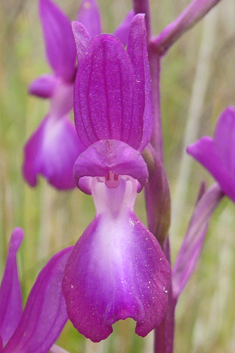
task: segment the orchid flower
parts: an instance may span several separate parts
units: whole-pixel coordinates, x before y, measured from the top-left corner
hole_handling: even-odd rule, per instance
[[[37,175],[41,174],[48,180],[50,184],[59,189],[69,189],[75,187],[72,172],[73,165],[81,149],[74,126],[69,119],[68,114],[72,108],[73,104],[73,84],[76,71],[76,50],[71,27],[70,21],[52,1],[48,0],[40,0],[39,5],[39,11],[45,42],[47,59],[54,72],[53,74],[46,74],[39,77],[30,84],[29,93],[45,98],[50,98],[50,108],[48,114],[26,144],[24,150],[24,155],[23,174],[27,182],[32,186],[37,186]]]
[[[58,337],[68,318],[64,298],[62,294],[61,286],[62,276],[67,259],[72,249],[71,247],[63,250],[55,254],[39,274],[33,287],[30,293],[24,310],[22,310],[22,303],[21,292],[17,269],[16,256],[19,247],[23,238],[23,231],[19,228],[15,228],[11,236],[6,264],[0,288],[0,353],[47,353],[51,347],[54,353],[60,352],[60,348],[53,344]]]
[[[235,107],[230,106],[223,111],[220,116],[217,123],[213,139],[207,136],[203,137],[193,144],[187,147],[187,152],[190,154],[208,170],[219,184],[222,191],[235,202]]]
[[[82,152],[83,147],[78,138],[73,123],[69,120],[68,113],[72,110],[73,104],[73,90],[76,71],[76,49],[70,21],[56,5],[50,0],[40,0],[39,5],[39,11],[43,32],[46,50],[47,59],[54,73],[52,74],[44,74],[33,81],[29,87],[29,93],[44,98],[50,98],[50,108],[48,114],[26,144],[24,150],[24,155],[23,174],[27,182],[32,186],[37,186],[37,175],[42,174],[49,182],[52,185],[58,189],[70,189],[75,187],[73,176],[73,166],[78,156]],[[92,37],[100,33],[101,29],[99,10],[95,0],[83,0],[80,7],[77,18],[82,23],[83,23]],[[131,20],[133,16],[133,11],[131,11],[120,26],[116,29],[115,33],[125,46]]]
[[[74,23],[73,26],[78,55],[81,59],[75,83],[75,123],[78,135],[85,149],[79,156],[74,167],[74,175],[77,186],[84,192],[93,196],[96,210],[96,216],[77,242],[65,268],[63,283],[63,290],[67,305],[68,315],[75,328],[86,337],[96,342],[108,337],[112,331],[112,324],[121,319],[132,318],[137,322],[136,333],[141,336],[145,336],[163,319],[167,304],[171,273],[170,266],[164,255],[158,242],[137,217],[134,212],[134,206],[136,195],[148,181],[148,169],[141,153],[150,140],[153,130],[153,110],[150,75],[146,43],[146,32],[143,13],[134,17],[130,27],[127,52],[118,39],[111,35],[106,34],[97,36],[90,41],[88,33],[80,23]]]

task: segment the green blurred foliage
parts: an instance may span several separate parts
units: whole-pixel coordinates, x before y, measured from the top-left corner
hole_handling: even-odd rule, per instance
[[[27,95],[27,87],[35,77],[50,70],[45,60],[43,40],[37,10],[37,1],[21,0],[1,0],[0,5],[0,138],[0,276],[3,272],[9,237],[14,227],[19,226],[25,230],[25,237],[19,253],[19,264],[24,301],[25,301],[38,272],[54,253],[64,247],[75,243],[94,216],[95,212],[92,199],[77,190],[70,192],[58,192],[51,188],[41,177],[37,188],[33,189],[26,185],[22,177],[21,170],[24,143],[38,125],[47,112],[48,102]],[[224,200],[213,217],[198,268],[186,288],[177,308],[177,316],[175,348],[176,353],[200,352],[231,353],[235,351],[235,313],[234,306],[235,280],[235,208],[231,201]],[[165,162],[171,186],[173,199],[182,155],[182,144],[196,70],[198,63],[198,53],[202,36],[203,27],[201,22],[182,37],[162,60],[162,110]],[[223,0],[219,6],[218,17],[216,24],[216,39],[210,64],[211,71],[200,121],[200,136],[207,134],[211,135],[220,111],[230,104],[235,104],[235,8],[233,0]],[[152,335],[145,340],[134,334],[134,323],[130,320],[114,324],[114,333],[102,344],[92,344],[75,331],[71,324],[67,324],[58,342],[63,347],[71,352],[134,353],[151,352]],[[185,186],[187,194],[180,222],[179,234],[171,234],[173,260],[175,259],[193,209],[200,181],[204,179],[209,185],[213,181],[204,170],[195,162],[192,167],[190,182]],[[169,0],[161,1],[151,0],[150,4],[154,35],[158,33],[181,12],[190,1],[186,0]],[[132,5],[130,0],[99,0],[102,15],[103,31],[112,33]],[[77,0],[63,1],[58,2],[71,19],[75,19],[79,4]],[[146,223],[143,194],[137,197],[136,210],[139,217]]]

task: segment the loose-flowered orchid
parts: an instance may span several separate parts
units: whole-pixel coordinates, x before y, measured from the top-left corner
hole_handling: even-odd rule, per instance
[[[112,324],[121,319],[131,318],[137,321],[136,333],[143,337],[161,322],[163,318],[167,304],[171,273],[170,266],[164,255],[158,242],[135,215],[134,206],[136,195],[146,183],[148,178],[148,170],[141,153],[150,140],[153,130],[153,111],[150,76],[146,43],[146,32],[143,14],[134,17],[130,28],[127,53],[119,40],[111,35],[100,35],[89,41],[89,35],[80,23],[74,23],[73,27],[78,54],[81,58],[75,84],[75,120],[78,136],[85,149],[79,156],[74,167],[75,182],[81,190],[93,196],[97,214],[95,218],[77,242],[65,268],[63,283],[63,289],[69,317],[76,329],[88,338],[96,342],[106,338],[112,331]]]
[[[207,136],[203,137],[193,144],[187,147],[187,152],[190,154],[208,170],[219,184],[222,191],[235,202],[235,108],[231,106],[222,111],[217,123],[213,139]]]
[[[40,0],[39,5],[39,11],[43,32],[46,50],[47,59],[54,73],[42,75],[32,82],[29,88],[29,93],[45,98],[50,98],[50,108],[48,114],[26,144],[24,150],[24,156],[23,173],[26,180],[31,186],[37,185],[37,175],[41,174],[48,180],[50,184],[59,189],[69,189],[75,187],[72,172],[73,165],[81,149],[73,124],[69,119],[68,114],[71,110],[73,105],[73,84],[76,71],[76,50],[70,21],[52,1],[48,0]]]
[[[23,238],[23,231],[19,228],[15,228],[11,236],[6,264],[0,288],[0,353],[47,353],[51,348],[51,352],[59,353],[61,349],[54,344],[66,322],[68,318],[66,310],[66,306],[61,287],[62,277],[65,264],[71,252],[72,248],[67,248],[55,254],[39,274],[33,287],[30,293],[24,310],[22,310],[22,302],[20,285],[18,275],[16,257],[17,252]]]
[[[73,176],[73,166],[79,154],[83,151],[84,147],[79,141],[73,123],[69,120],[68,113],[72,110],[73,104],[73,97],[74,81],[77,69],[76,64],[76,49],[70,21],[56,5],[50,0],[39,0],[39,11],[43,32],[46,50],[47,59],[54,73],[42,75],[32,82],[29,88],[29,93],[33,94],[40,97],[50,99],[50,107],[49,112],[33,135],[25,145],[24,154],[23,174],[27,182],[32,186],[36,186],[38,174],[42,174],[49,182],[52,185],[58,189],[70,189],[75,187]],[[99,10],[95,0],[83,0],[78,13],[77,18],[86,28],[91,37],[101,33],[101,28]],[[131,11],[120,26],[116,29],[115,33],[126,46],[128,33],[131,20],[133,16],[133,11]]]

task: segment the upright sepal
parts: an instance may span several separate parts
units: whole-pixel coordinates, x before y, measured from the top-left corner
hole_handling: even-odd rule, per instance
[[[128,144],[133,148],[138,149],[142,136],[142,129],[143,125],[139,111],[139,104],[136,80],[130,60],[123,46],[116,38],[111,35],[101,35],[96,37],[91,41],[89,46],[80,63],[75,83],[74,103],[75,115],[75,122],[79,138],[86,147],[102,139],[113,139],[120,140]]]
[[[7,259],[5,268],[0,288],[0,340],[4,346],[8,341],[14,332],[19,323],[22,313],[22,303],[21,290],[18,275],[16,256],[19,247],[23,239],[23,231],[19,228],[15,228],[11,236],[8,251]],[[1,348],[1,342],[0,345]]]
[[[134,15],[134,11],[132,10],[131,10],[124,19],[123,21],[116,29],[112,34],[122,42],[123,46],[126,46],[128,42],[129,31],[132,20]]]
[[[154,115],[152,95],[152,88],[149,64],[148,59],[148,55],[146,37],[145,17],[144,14],[137,14],[133,19],[130,28],[129,34],[127,51],[132,63],[137,83],[138,93],[138,100],[140,109],[139,111],[142,121],[142,136],[141,143],[138,150],[143,150],[144,148],[150,140],[153,132],[154,126]]]
[[[72,247],[65,249],[54,255],[40,273],[30,293],[20,322],[14,334],[2,351],[4,353],[10,353],[14,352],[21,353],[47,353],[59,335],[67,320],[67,314],[65,302],[62,292],[61,284],[64,268],[69,255],[71,254]]]
[[[81,22],[84,25],[88,32],[91,38],[101,33],[101,22],[100,18],[99,9],[96,1],[94,0],[83,0],[80,6],[77,16],[77,21]]]
[[[73,23],[72,21],[72,28],[76,45],[78,62],[79,63],[83,56],[88,45],[90,40],[90,36],[88,32],[84,26],[79,22],[74,21]]]
[[[56,75],[61,77],[68,82],[74,79],[75,72],[76,50],[70,21],[56,5],[52,1],[48,0],[40,0],[39,5],[39,11],[43,32],[46,50],[47,58],[50,64]]]

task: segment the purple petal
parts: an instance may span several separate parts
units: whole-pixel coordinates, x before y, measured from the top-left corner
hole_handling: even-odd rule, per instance
[[[117,175],[128,175],[139,181],[142,187],[145,185],[148,179],[148,173],[147,166],[140,153],[132,148],[128,145],[122,142],[114,140],[102,140],[104,141],[99,141],[87,148],[84,152],[80,154],[74,166],[74,179],[76,184],[86,193],[90,193],[90,190],[84,189],[80,183],[80,178],[89,176],[92,177],[96,176],[107,177],[110,171]]]
[[[132,9],[127,15],[123,21],[116,29],[113,33],[113,35],[119,39],[122,42],[123,46],[126,46],[128,41],[129,30],[130,28],[131,22],[133,18],[134,14],[134,12]]]
[[[228,170],[235,178],[235,108],[231,106],[225,109],[221,114],[218,120],[214,136],[214,142],[221,159]]]
[[[19,247],[23,239],[23,231],[19,228],[15,228],[11,236],[10,243],[9,243],[7,259],[5,268],[0,288],[0,337],[2,341],[3,346],[6,344],[14,332],[20,320],[22,313],[22,303],[21,290],[18,275],[16,259],[16,255]]]
[[[48,180],[48,182],[58,189],[70,189],[76,187],[73,178],[73,166],[78,156],[82,150],[81,144],[80,144],[74,127],[70,120],[66,116],[57,120],[53,119],[48,115],[42,122],[39,127],[26,144],[24,148],[24,154],[23,175],[27,182],[32,186],[36,186],[38,173],[42,175]]]
[[[214,184],[207,192],[206,191],[196,205],[192,216],[182,245],[178,255],[174,266],[172,275],[173,277],[173,293],[175,301],[177,301],[181,293],[194,271],[198,261],[204,242],[205,237],[208,227],[208,223],[215,209],[223,196],[224,196],[218,184]]]
[[[75,83],[74,101],[75,111],[75,122],[79,138],[86,147],[102,139],[113,139],[120,140],[127,143],[133,148],[138,149],[142,135],[142,123],[139,111],[139,104],[136,80],[130,60],[123,46],[116,38],[111,35],[99,35],[92,40],[85,54],[81,60]]]
[[[43,32],[46,49],[47,58],[56,75],[62,77],[65,81],[69,82],[74,79],[75,71],[76,53],[76,49],[72,31],[70,21],[63,13],[59,8],[59,7],[49,0],[40,0],[39,6],[39,10]]]
[[[220,185],[225,194],[229,197],[235,202],[235,180],[226,167],[221,159],[218,151],[213,140],[209,137],[203,137],[195,143],[187,147],[187,152],[191,155],[209,171]]]
[[[38,96],[42,98],[48,98],[52,97],[53,94],[56,87],[57,82],[56,77],[52,74],[45,74],[38,77],[33,81],[31,83],[29,86],[28,91],[28,93],[34,95]]]
[[[61,283],[65,265],[73,247],[65,249],[54,255],[40,273],[30,293],[20,322],[14,334],[6,346],[3,350],[3,353],[21,352],[24,353],[47,353],[50,348],[58,337],[68,318],[67,315],[65,301],[62,292]]]
[[[100,18],[99,9],[96,1],[94,0],[83,0],[80,6],[77,17],[77,21],[81,22],[84,25],[88,32],[91,38],[101,33],[101,22]]]
[[[89,44],[90,38],[89,34],[86,29],[80,22],[74,22],[76,21],[72,22],[72,28],[76,45],[77,52],[78,62],[79,63],[83,56]]]
[[[144,14],[138,14],[133,18],[130,29],[128,42],[128,46],[127,50],[134,68],[134,72],[136,77],[138,88],[138,98],[140,110],[140,114],[142,121],[142,137],[141,144],[138,150],[143,150],[144,148],[150,140],[154,129],[154,116],[152,96],[152,88],[148,57],[146,38],[146,32]]]
[[[136,333],[141,336],[145,336],[160,323],[163,318],[167,304],[171,274],[170,265],[163,255],[160,245],[154,237],[133,213],[133,207],[137,190],[137,182],[130,178],[125,180],[121,179],[118,187],[114,189],[109,188],[102,182],[94,179],[92,191],[97,212],[97,216],[85,231],[78,241],[66,265],[63,282],[63,289],[67,305],[69,318],[77,330],[92,341],[97,342],[108,337],[112,330],[112,324],[121,319],[131,318],[137,321]]]

